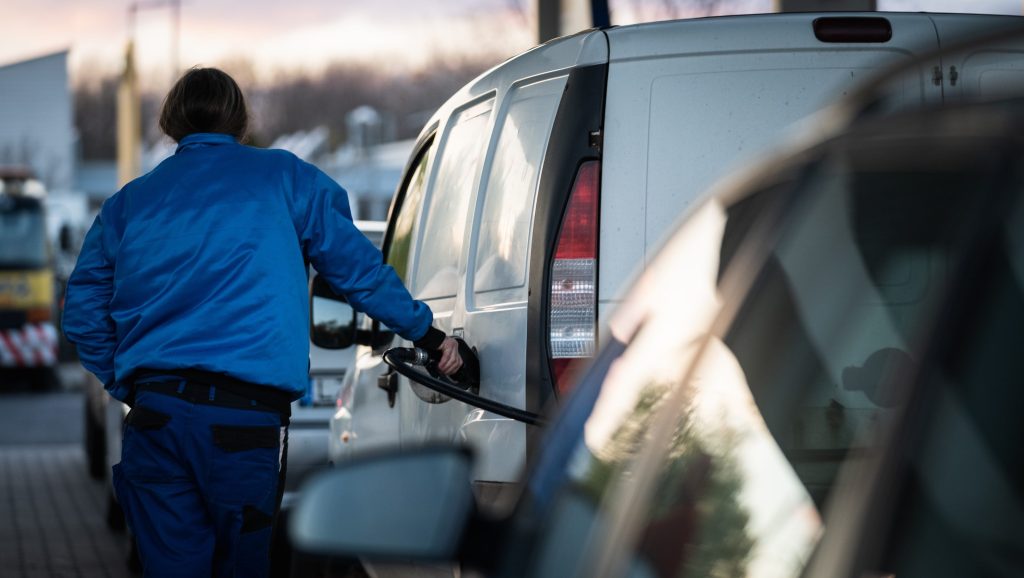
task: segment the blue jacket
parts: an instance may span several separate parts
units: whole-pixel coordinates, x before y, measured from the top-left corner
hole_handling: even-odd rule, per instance
[[[149,173],[131,182],[106,201],[87,235],[75,269],[68,282],[62,328],[69,340],[76,344],[82,364],[103,382],[114,397],[123,400],[131,393],[127,378],[137,369],[200,369],[282,389],[299,398],[308,385],[309,296],[305,256],[337,293],[346,295],[353,307],[384,323],[407,340],[423,338],[433,321],[428,305],[413,300],[391,267],[383,264],[381,252],[354,226],[346,192],[324,173],[286,151],[249,148],[222,134],[192,134],[181,140],[175,154]]]

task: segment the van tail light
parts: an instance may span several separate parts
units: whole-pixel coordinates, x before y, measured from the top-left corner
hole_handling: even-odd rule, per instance
[[[819,41],[829,43],[885,43],[891,40],[893,33],[892,25],[886,18],[878,17],[822,17],[814,20],[812,26],[816,37]]]
[[[572,372],[565,371],[575,359],[592,357],[596,344],[598,236],[600,162],[595,160],[583,163],[578,170],[560,228],[551,270],[549,338],[553,376],[557,393],[561,395],[568,392],[568,378]]]

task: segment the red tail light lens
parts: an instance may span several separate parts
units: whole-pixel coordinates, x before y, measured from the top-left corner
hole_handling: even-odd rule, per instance
[[[596,343],[596,289],[600,170],[600,161],[588,161],[579,167],[561,225],[551,270],[549,337],[553,375],[558,393],[562,394],[568,391],[566,370],[573,359],[585,358],[593,356]]]

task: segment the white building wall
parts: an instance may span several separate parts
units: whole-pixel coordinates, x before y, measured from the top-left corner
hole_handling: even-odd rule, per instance
[[[0,165],[29,164],[49,190],[66,190],[71,188],[74,168],[74,136],[72,97],[69,87],[67,69],[67,50],[56,53],[0,67]]]

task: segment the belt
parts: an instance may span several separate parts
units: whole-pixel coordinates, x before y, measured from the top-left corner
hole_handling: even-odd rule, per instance
[[[267,386],[242,381],[224,375],[198,370],[150,370],[142,369],[135,372],[132,379],[137,391],[148,391],[178,397],[192,403],[233,408],[276,412],[285,417],[291,416],[291,396],[286,392]]]

